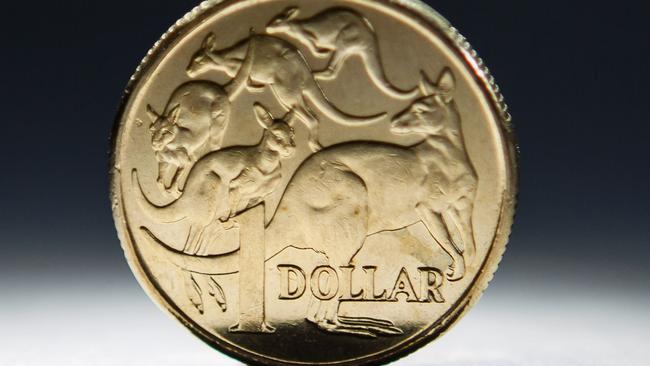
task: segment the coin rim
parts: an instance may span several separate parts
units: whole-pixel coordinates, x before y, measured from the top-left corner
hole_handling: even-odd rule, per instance
[[[418,0],[354,0],[379,3],[410,17],[442,40],[451,52],[462,61],[490,104],[491,111],[499,123],[498,129],[504,150],[506,179],[497,231],[486,259],[479,273],[458,301],[432,325],[418,336],[395,347],[356,359],[324,363],[330,365],[377,365],[395,361],[416,351],[445,333],[463,317],[477,302],[493,277],[505,251],[511,231],[516,204],[517,188],[518,149],[510,114],[499,89],[489,71],[472,47],[448,21],[426,4]],[[240,1],[234,0],[213,0],[203,2],[175,23],[148,52],[129,81],[122,96],[112,132],[109,174],[110,178],[110,196],[116,229],[129,266],[143,289],[160,308],[175,318],[197,337],[213,348],[233,358],[256,365],[308,365],[312,363],[281,360],[243,349],[230,342],[218,338],[206,331],[185,314],[150,280],[150,276],[140,262],[137,250],[132,242],[121,201],[121,173],[119,165],[122,126],[126,123],[123,118],[131,97],[150,69],[175,41],[191,31],[205,20]]]

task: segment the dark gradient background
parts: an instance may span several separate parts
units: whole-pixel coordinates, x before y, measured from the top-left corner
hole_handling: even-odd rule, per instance
[[[479,306],[441,341],[401,363],[409,365],[649,365],[650,289],[650,150],[650,7],[646,1],[631,1],[433,0],[427,1],[459,28],[490,66],[512,110],[521,149],[519,208],[510,246],[494,282]],[[4,2],[1,22],[0,103],[3,121],[0,148],[0,314],[0,364],[5,365],[181,365],[203,365],[228,363],[157,311],[138,286],[126,264],[114,228],[108,196],[109,136],[124,85],[148,49],[175,20],[197,3],[191,1],[55,1]]]

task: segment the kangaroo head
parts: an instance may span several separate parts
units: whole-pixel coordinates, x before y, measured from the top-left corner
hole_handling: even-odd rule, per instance
[[[415,134],[438,135],[445,130],[454,129],[454,126],[450,126],[455,120],[453,108],[453,93],[455,89],[455,80],[453,75],[449,69],[445,69],[438,80],[437,84],[432,83],[425,74],[420,86],[422,96],[417,99],[406,109],[395,116],[392,121],[391,128],[391,132],[398,134]]]
[[[206,69],[214,66],[215,63],[211,55],[216,49],[216,37],[214,33],[209,33],[203,41],[201,48],[193,55],[189,64],[186,69],[187,72],[190,77],[194,77],[202,72]]]
[[[160,114],[154,110],[154,109],[151,105],[147,105],[147,112],[152,122],[150,126],[150,131],[152,135],[152,146],[155,152],[159,152],[175,138],[177,126],[175,122],[178,117],[180,110],[180,105],[175,105],[166,114]]]
[[[293,128],[286,122],[292,118],[288,115],[281,119],[275,119],[272,115],[265,107],[258,103],[255,103],[254,109],[258,123],[265,129],[264,135],[262,143],[263,148],[276,152],[283,158],[289,158],[294,154],[296,146],[294,139],[295,134]]]
[[[181,112],[181,107],[179,104],[169,105],[169,110],[162,114],[157,113],[149,104],[147,107],[147,111],[152,121],[150,128],[152,136],[151,144],[159,164],[158,177],[158,181],[164,185],[166,189],[171,189],[181,167],[189,164],[191,159],[186,149],[178,145],[175,141],[178,137],[179,128],[177,122]]]
[[[173,183],[178,171],[186,168],[206,153],[219,149],[222,144],[226,126],[229,120],[231,106],[226,93],[220,85],[204,81],[193,81],[182,85],[172,94],[163,113],[157,113],[151,106],[147,106],[147,111],[152,121],[150,128],[152,138],[151,144],[159,164],[159,179],[168,189]]]
[[[268,34],[286,33],[290,31],[291,21],[295,19],[299,14],[299,9],[296,7],[289,7],[280,14],[271,20],[267,25],[266,30]]]

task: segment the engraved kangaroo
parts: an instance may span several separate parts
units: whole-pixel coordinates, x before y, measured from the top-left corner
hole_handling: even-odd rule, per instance
[[[445,69],[435,85],[425,77],[421,86],[422,97],[414,101],[411,106],[393,118],[391,129],[394,134],[418,134],[424,136],[424,141],[410,147],[371,142],[351,142],[330,147],[311,156],[297,170],[284,194],[274,217],[266,226],[265,237],[266,258],[270,258],[288,247],[311,249],[325,254],[333,268],[346,267],[363,246],[368,237],[382,232],[403,229],[422,222],[440,247],[449,254],[452,260],[446,273],[448,280],[457,281],[464,277],[466,264],[474,258],[475,244],[472,225],[472,214],[478,181],[476,173],[466,152],[458,111],[453,100],[455,81],[451,72]],[[328,332],[363,336],[392,335],[402,333],[389,320],[346,317],[338,317],[340,302],[336,297],[331,300],[315,302],[308,311],[307,320]],[[199,258],[170,251],[165,243],[154,235],[155,243],[144,242],[153,250],[186,270],[210,274],[238,272],[237,254]],[[205,183],[185,192],[198,200],[207,189]],[[157,210],[148,210],[151,221],[159,223],[169,219],[158,214]],[[198,211],[194,208],[183,211],[187,215],[196,215]]]
[[[228,220],[241,212],[260,203],[277,188],[281,180],[281,165],[283,160],[291,157],[295,151],[294,132],[287,122],[293,117],[289,114],[280,120],[274,120],[270,113],[260,103],[254,106],[258,122],[265,130],[262,140],[257,146],[227,148],[209,154],[194,165],[187,180],[185,193],[173,202],[165,206],[155,206],[144,194],[137,179],[137,171],[133,172],[135,185],[137,209],[143,211],[146,218],[157,218],[152,222],[143,223],[148,230],[163,223],[170,223],[174,228],[169,231],[187,233],[186,240],[182,246],[185,253],[200,254],[210,244],[210,240],[227,234],[226,231],[233,229],[233,223]],[[222,248],[222,252],[229,252],[228,248]],[[176,243],[177,248],[182,247]]]
[[[347,266],[356,253],[360,251],[368,237],[382,232],[398,230],[422,222],[439,245],[453,259],[445,275],[451,282],[464,278],[466,264],[474,257],[475,245],[471,220],[478,179],[466,151],[458,113],[452,99],[456,81],[450,71],[444,70],[436,86],[424,77],[421,88],[424,96],[414,101],[410,107],[393,118],[391,130],[396,134],[420,134],[425,136],[424,141],[409,148],[388,144],[367,142],[347,143],[325,149],[306,160],[294,176],[283,197],[274,220],[268,225],[266,233],[267,255],[290,245],[302,248],[310,248],[326,254],[332,267]],[[388,320],[347,317],[342,318],[337,314],[341,302],[336,299],[317,302],[314,308],[309,310],[307,319],[328,332],[366,336],[396,334],[393,324]]]
[[[163,113],[159,113],[151,106],[147,105],[147,112],[151,121],[150,131],[152,135],[151,143],[156,155],[158,163],[158,183],[162,191],[166,191],[176,196],[183,190],[192,165],[206,154],[221,148],[224,136],[229,119],[231,106],[225,91],[220,85],[205,81],[192,81],[179,86],[171,95]]]
[[[393,98],[407,100],[415,98],[419,91],[416,87],[410,91],[401,90],[392,85],[386,76],[384,66],[381,60],[377,36],[370,21],[355,11],[344,8],[331,8],[306,19],[298,19],[300,10],[296,7],[291,7],[273,19],[267,26],[266,31],[270,34],[286,35],[301,42],[307,46],[313,54],[320,57],[329,56],[330,60],[327,67],[322,71],[318,72],[314,75],[320,79],[335,79],[338,75],[347,59],[355,55],[361,58],[370,76],[381,91]]]
[[[303,56],[292,44],[279,38],[263,35],[255,35],[231,47],[217,51],[215,36],[211,34],[207,36],[201,49],[193,57],[187,69],[189,75],[194,76],[209,70],[218,70],[224,72],[234,80],[225,87],[231,99],[235,97],[245,87],[254,89],[268,87],[272,90],[280,104],[288,111],[293,111],[306,126],[310,132],[309,144],[314,152],[322,148],[318,140],[319,119],[308,103],[307,99],[313,103],[328,117],[337,123],[349,126],[359,124],[378,122],[385,114],[366,117],[353,116],[342,112],[332,105],[312,76],[312,71]]]

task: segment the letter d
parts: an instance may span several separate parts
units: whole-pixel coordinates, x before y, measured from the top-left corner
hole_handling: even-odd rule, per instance
[[[306,292],[306,275],[300,267],[292,265],[278,265],[278,269],[281,274],[281,286],[279,300],[292,300],[299,299]]]

